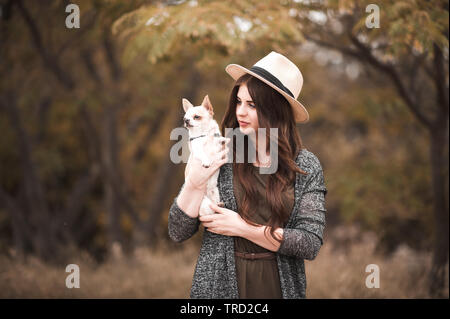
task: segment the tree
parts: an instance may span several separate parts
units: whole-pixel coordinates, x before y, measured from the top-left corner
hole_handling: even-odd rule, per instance
[[[67,245],[80,245],[96,225],[93,217],[86,214],[86,203],[99,179],[103,184],[105,204],[108,220],[109,242],[122,241],[122,231],[120,225],[120,208],[131,208],[122,179],[119,161],[118,124],[118,113],[127,103],[128,95],[122,84],[123,72],[117,58],[117,49],[111,36],[109,26],[111,21],[128,9],[121,3],[79,2],[83,10],[83,27],[70,33],[64,26],[65,10],[64,3],[57,3],[49,9],[23,2],[10,0],[1,2],[2,14],[2,62],[2,74],[12,73],[11,79],[2,78],[2,92],[0,98],[0,108],[7,117],[19,147],[17,156],[20,163],[20,183],[15,181],[6,186],[0,183],[0,197],[3,208],[8,212],[12,222],[14,245],[19,254],[31,252],[46,260],[55,261]],[[69,126],[78,134],[84,129],[86,139],[78,145],[69,145],[72,141],[64,140],[65,147],[74,146],[70,151],[76,154],[81,149],[86,150],[87,166],[80,168],[69,188],[54,177],[56,172],[42,173],[44,160],[36,160],[36,152],[52,144],[49,126],[45,125],[50,113],[56,109],[61,114],[65,114]],[[35,136],[26,124],[22,113],[34,107],[39,111],[38,121],[29,126],[37,126],[39,134]],[[54,189],[49,190],[49,184],[59,191],[57,201],[49,198]],[[65,100],[70,102],[58,109],[53,100]],[[76,127],[71,117],[80,119],[81,127]],[[57,41],[50,43],[47,36],[51,32]],[[71,171],[60,174],[68,179],[72,178]],[[37,16],[47,16],[45,21],[38,20]],[[68,137],[71,133],[60,132],[62,136]],[[98,103],[105,107],[100,109],[93,104]],[[81,72],[75,71],[78,66],[83,67]],[[96,119],[101,125],[92,125]],[[130,2],[129,5],[136,5],[140,2]],[[34,106],[36,98],[39,106]],[[104,59],[95,58],[104,55]]]
[[[448,126],[449,110],[448,87],[448,1],[384,1],[381,7],[380,28],[368,29],[365,25],[367,17],[365,9],[371,1],[348,2],[332,1],[328,6],[316,5],[314,11],[327,15],[327,23],[308,22],[304,32],[306,38],[326,48],[337,50],[344,54],[361,62],[363,66],[383,75],[391,82],[404,104],[429,133],[432,186],[434,197],[435,242],[433,252],[433,264],[430,276],[430,293],[435,296],[441,296],[445,278],[445,268],[448,261],[449,247],[448,241],[449,231],[448,198],[446,194],[446,174],[449,165],[445,161],[448,143]],[[299,14],[298,21],[304,21]]]
[[[0,121],[6,132],[0,147],[0,165],[10,169],[0,171],[0,214],[7,213],[0,226],[11,229],[12,245],[19,255],[34,254],[47,261],[62,261],[72,253],[67,247],[87,249],[99,259],[117,243],[123,246],[131,247],[139,242],[153,243],[160,224],[164,203],[178,168],[165,158],[169,151],[156,152],[149,147],[167,126],[167,117],[171,122],[170,126],[180,126],[178,112],[172,117],[174,112],[166,104],[174,104],[175,97],[163,96],[157,84],[167,82],[176,76],[186,76],[192,80],[172,87],[193,100],[197,92],[198,75],[194,70],[180,67],[182,63],[143,68],[138,58],[126,69],[120,60],[121,48],[111,33],[111,22],[132,8],[141,5],[143,1],[79,1],[81,29],[67,29],[64,24],[66,15],[64,2],[54,1],[50,8],[19,0],[0,1],[2,46],[0,53],[3,62],[1,66]]]
[[[155,62],[159,59],[175,56],[188,47],[192,50],[198,49],[199,57],[207,60],[212,56],[238,54],[246,48],[269,43],[273,48],[298,46],[306,39],[328,49],[339,51],[350,58],[360,61],[363,67],[386,77],[392,84],[404,104],[429,133],[431,172],[434,197],[435,242],[433,252],[433,265],[430,275],[430,294],[440,296],[444,282],[444,270],[448,260],[449,247],[448,243],[449,233],[448,198],[445,193],[447,164],[443,160],[447,152],[448,138],[448,2],[443,0],[427,1],[383,1],[380,5],[380,28],[366,28],[367,10],[370,1],[267,1],[248,1],[180,1],[140,7],[117,20],[113,27],[113,33],[128,41],[125,58],[131,61],[136,54],[144,52],[150,61]]]

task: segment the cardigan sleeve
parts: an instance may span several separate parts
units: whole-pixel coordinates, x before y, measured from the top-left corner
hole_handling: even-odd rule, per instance
[[[283,228],[283,238],[278,253],[305,259],[312,260],[316,257],[323,242],[323,232],[325,225],[325,215],[326,211],[325,204],[325,197],[327,190],[324,181],[323,171],[319,161],[316,156],[313,156],[312,165],[313,169],[306,181],[305,186],[300,201],[300,205],[291,225],[287,228]]]
[[[175,198],[172,205],[169,210],[168,223],[168,229],[169,237],[176,242],[181,242],[186,240],[193,236],[198,230],[200,222],[198,218],[193,218],[189,216],[178,206],[177,202],[178,194]],[[180,193],[183,188],[184,183],[180,190]]]

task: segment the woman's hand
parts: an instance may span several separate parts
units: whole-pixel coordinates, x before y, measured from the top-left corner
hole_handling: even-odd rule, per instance
[[[209,206],[217,213],[210,215],[200,216],[199,218],[206,230],[210,232],[227,236],[233,236],[245,238],[262,247],[275,252],[280,248],[280,242],[266,236],[267,226],[259,225],[252,225],[248,223],[237,213],[229,209],[212,204]],[[282,240],[284,232],[282,228],[277,228],[275,231],[275,236]]]
[[[248,225],[241,217],[238,213],[229,209],[222,207],[220,207],[212,203],[210,206],[217,214],[205,215],[198,218],[207,229],[207,231],[214,233],[229,236],[236,236],[243,237],[246,231]]]
[[[185,180],[186,184],[197,189],[206,190],[207,182],[212,175],[224,164],[228,161],[228,155],[229,149],[227,146],[231,138],[226,138],[223,144],[220,143],[220,139],[217,139],[218,143],[215,147],[212,147],[207,150],[209,156],[215,159],[212,164],[212,165],[207,168],[203,167],[201,161],[193,156],[191,154],[187,163],[185,173]]]

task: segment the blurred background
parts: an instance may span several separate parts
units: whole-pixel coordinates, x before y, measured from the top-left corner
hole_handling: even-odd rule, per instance
[[[305,80],[299,100],[309,109],[310,122],[297,125],[305,147],[320,158],[327,188],[327,222],[324,245],[315,261],[306,261],[309,298],[448,298],[449,237],[448,182],[449,101],[448,1],[435,0],[371,1],[328,0],[150,1],[52,1],[0,0],[0,242],[0,298],[187,298],[201,241],[202,229],[192,239],[178,245],[170,241],[167,231],[167,213],[183,182],[185,164],[173,164],[169,157],[171,129],[182,126],[182,97],[198,105],[207,93],[214,107],[216,120],[220,123],[234,82],[223,70],[229,62],[249,67],[272,50],[286,55],[300,67]],[[67,264],[79,265],[82,287],[68,290],[65,285]],[[379,265],[380,288],[366,288],[368,264]]]

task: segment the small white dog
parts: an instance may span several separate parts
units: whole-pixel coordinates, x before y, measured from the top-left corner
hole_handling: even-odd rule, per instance
[[[215,161],[220,159],[211,157],[207,151],[216,148],[219,143],[223,145],[229,139],[222,137],[217,123],[213,118],[213,108],[207,94],[200,106],[194,106],[186,99],[182,99],[183,108],[185,112],[184,119],[184,126],[189,130],[189,144],[190,156],[193,156],[201,161],[203,167],[207,168],[212,165]],[[223,203],[219,203],[220,199],[219,192],[217,185],[219,170],[217,170],[207,182],[207,187],[205,196],[200,206],[199,215],[215,214],[209,206],[211,202],[223,207]],[[188,173],[190,167],[186,167],[185,177]],[[218,142],[216,138],[220,138]]]

